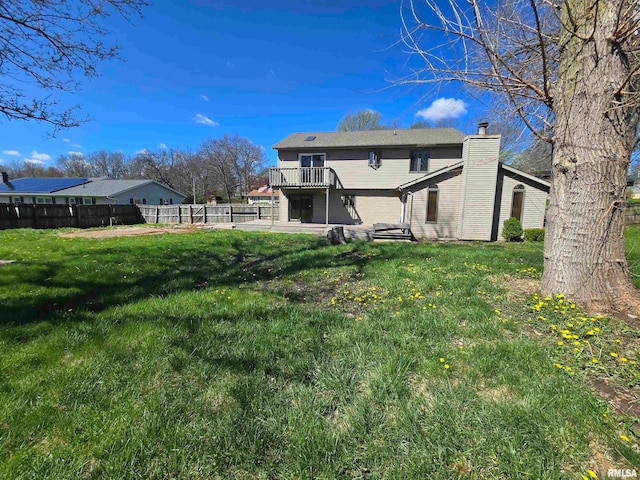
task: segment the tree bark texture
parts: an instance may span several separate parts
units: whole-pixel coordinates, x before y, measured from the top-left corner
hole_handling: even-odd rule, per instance
[[[592,312],[619,310],[640,314],[640,297],[630,281],[624,249],[624,213],[627,170],[638,124],[637,107],[633,101],[626,105],[620,90],[634,67],[625,53],[625,46],[615,42],[619,10],[628,3],[623,0],[568,0],[562,3],[561,19],[565,27],[560,34],[560,62],[557,83],[553,89],[553,103],[555,115],[553,165],[553,177],[545,243],[544,259],[543,290],[545,294],[563,293]]]

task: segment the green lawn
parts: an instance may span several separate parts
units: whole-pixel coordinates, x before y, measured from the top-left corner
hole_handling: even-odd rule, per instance
[[[584,316],[568,299],[533,297],[542,267],[542,244],[454,244],[358,243],[329,247],[322,238],[226,231],[97,240],[60,238],[57,231],[12,230],[0,232],[0,258],[17,261],[0,267],[0,478],[230,478],[247,479],[350,478],[431,479],[468,478],[589,478],[589,468],[606,478],[606,468],[637,468],[640,462],[632,417],[619,415],[590,393],[590,381],[605,378],[618,386],[638,387],[638,333],[610,319]],[[640,226],[628,229],[629,260],[640,287]]]

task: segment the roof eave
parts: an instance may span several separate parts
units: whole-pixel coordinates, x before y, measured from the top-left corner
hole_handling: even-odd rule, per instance
[[[345,149],[382,148],[407,148],[440,147],[461,146],[463,142],[447,142],[408,144],[410,143],[398,144],[384,144],[374,145],[370,144],[356,145],[324,145],[306,146],[308,145],[300,146],[288,146],[280,147],[276,144],[271,148],[275,150],[300,150],[305,149],[312,150],[316,150],[320,148]]]

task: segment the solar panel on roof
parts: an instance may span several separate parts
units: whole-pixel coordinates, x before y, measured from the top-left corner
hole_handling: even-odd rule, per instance
[[[306,141],[312,141],[316,139],[316,136],[313,136],[312,135],[308,136],[305,140]]]
[[[13,192],[28,193],[50,193],[84,184],[90,181],[86,178],[20,178],[22,179],[10,180],[8,184],[4,183],[0,183],[0,193],[9,193]]]

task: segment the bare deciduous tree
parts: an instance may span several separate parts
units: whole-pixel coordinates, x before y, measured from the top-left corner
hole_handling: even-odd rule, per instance
[[[141,8],[147,4],[147,0],[38,0],[2,0],[0,4],[0,102],[0,113],[8,119],[33,120],[49,123],[56,129],[76,126],[86,119],[77,116],[77,107],[62,107],[52,93],[62,91],[73,91],[79,87],[78,76],[92,77],[97,75],[97,64],[104,60],[115,58],[118,54],[117,47],[103,43],[107,32],[105,21],[111,14],[116,13],[126,16],[140,13]]]
[[[542,287],[544,293],[564,293],[592,310],[628,309],[637,313],[640,309],[639,295],[630,282],[623,239],[626,175],[635,141],[638,123],[640,55],[640,7],[636,0],[544,0],[483,2],[479,0],[452,0],[445,2],[430,0],[407,0],[402,9],[404,43],[420,65],[402,83],[457,82],[495,94],[538,138],[551,144],[553,148],[551,201],[547,219]]]
[[[346,114],[339,122],[336,128],[337,131],[355,131],[380,130],[390,128],[385,126],[381,123],[381,115],[379,112],[368,109],[352,113]]]

